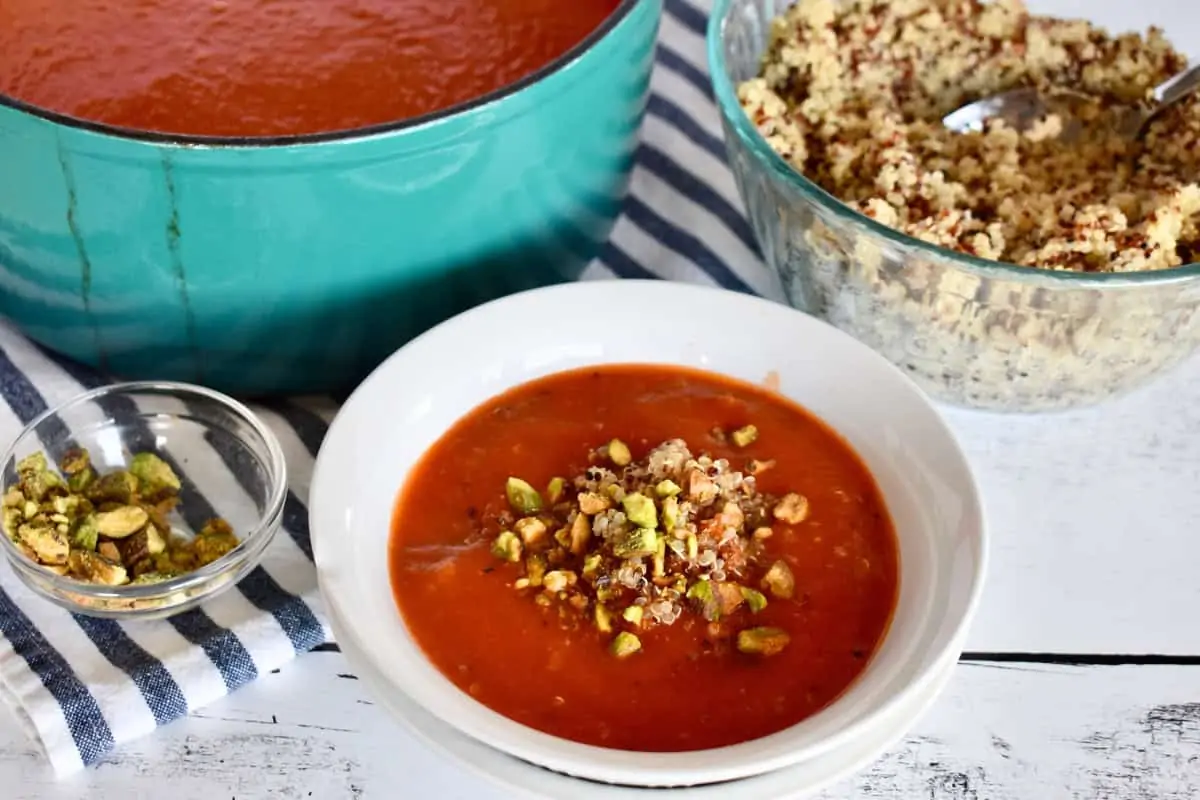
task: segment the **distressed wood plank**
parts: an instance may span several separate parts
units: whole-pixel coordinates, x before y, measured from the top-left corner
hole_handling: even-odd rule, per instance
[[[937,704],[903,743],[862,774],[822,794],[819,800],[866,800],[890,798],[933,800],[1180,800],[1200,796],[1200,666],[1081,667],[962,664]],[[215,798],[350,798],[434,797],[452,800],[498,800],[506,795],[459,766],[423,747],[373,705],[339,653],[315,653],[151,737],[126,745],[103,766],[58,783],[6,714],[0,717],[0,784],[9,800],[118,800],[160,796],[168,786],[172,800],[211,800]]]

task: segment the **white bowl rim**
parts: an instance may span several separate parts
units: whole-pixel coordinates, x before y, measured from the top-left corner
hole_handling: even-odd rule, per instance
[[[975,551],[970,576],[958,576],[969,583],[965,604],[946,615],[955,620],[946,631],[939,630],[937,648],[922,655],[924,667],[900,689],[866,712],[817,741],[800,748],[775,747],[771,758],[753,757],[748,749],[779,741],[818,718],[830,719],[845,695],[798,725],[762,739],[722,748],[678,753],[635,753],[581,744],[546,734],[508,719],[469,698],[426,660],[415,643],[411,643],[426,667],[441,679],[416,691],[410,686],[398,687],[429,711],[470,736],[516,756],[561,772],[597,780],[634,785],[679,785],[679,779],[668,776],[687,773],[689,783],[713,783],[769,771],[836,749],[930,684],[938,676],[933,668],[952,649],[960,645],[981,598],[988,553],[981,494],[960,445],[925,394],[897,368],[853,338],[822,321],[769,300],[710,287],[651,280],[616,281],[585,281],[529,290],[481,305],[433,328],[401,348],[372,373],[348,399],[327,432],[315,465],[310,494],[310,525],[316,563],[325,600],[347,624],[348,633],[381,673],[388,675],[387,666],[380,663],[329,576],[339,548],[323,546],[331,527],[345,526],[345,497],[330,487],[346,464],[330,465],[336,451],[357,426],[371,427],[372,421],[359,418],[360,409],[372,395],[384,390],[410,353],[434,347],[458,326],[485,320],[521,319],[531,305],[575,302],[602,308],[605,295],[637,294],[659,303],[717,302],[746,315],[787,315],[791,325],[815,332],[871,361],[871,370],[895,382],[928,416],[927,422],[943,440],[941,444],[952,455],[967,505],[966,521]],[[476,395],[468,407],[475,407],[496,393]],[[564,366],[541,373],[547,375],[570,367]],[[647,363],[667,363],[656,359],[642,359]],[[404,674],[403,681],[412,682],[415,676]]]

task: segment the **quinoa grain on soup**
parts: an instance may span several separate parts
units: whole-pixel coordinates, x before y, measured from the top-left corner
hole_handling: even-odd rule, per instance
[[[740,102],[773,148],[800,172],[855,209],[891,227],[927,242],[984,258],[1040,268],[1087,272],[1128,272],[1166,269],[1200,259],[1200,98],[1192,97],[1154,121],[1142,143],[1122,141],[1102,120],[1114,106],[1141,102],[1151,88],[1187,65],[1158,30],[1114,37],[1087,22],[1030,15],[1022,0],[847,0],[801,0],[775,20],[760,75],[739,86]],[[1082,92],[1090,98],[1086,113],[1100,116],[1081,140],[1066,143],[1055,138],[1063,120],[1054,114],[1022,134],[995,121],[983,133],[954,133],[941,126],[940,118],[966,102],[1021,86]]]

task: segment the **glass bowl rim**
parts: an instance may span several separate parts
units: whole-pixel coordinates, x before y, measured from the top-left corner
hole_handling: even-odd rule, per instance
[[[234,570],[248,558],[261,556],[281,518],[288,491],[287,466],[282,446],[273,431],[244,404],[222,393],[198,385],[169,381],[130,381],[104,385],[78,394],[43,412],[26,424],[0,457],[0,469],[16,456],[18,446],[34,436],[41,425],[69,410],[85,405],[103,397],[139,393],[167,395],[179,398],[198,397],[214,402],[248,425],[266,445],[271,473],[271,489],[259,520],[251,530],[241,537],[237,547],[211,563],[192,571],[160,582],[136,585],[108,586],[89,583],[58,575],[35,564],[19,550],[6,533],[0,536],[1,544],[13,569],[23,580],[36,579],[47,583],[59,600],[71,603],[84,612],[90,609],[70,599],[72,594],[97,600],[124,601],[159,598],[205,585]],[[136,616],[146,609],[126,609],[125,614]]]
[[[736,89],[729,77],[724,52],[725,28],[736,0],[714,0],[706,31],[706,44],[708,67],[716,101],[722,115],[741,143],[767,171],[769,175],[808,201],[830,213],[842,221],[860,226],[891,244],[918,251],[945,261],[956,267],[986,279],[1021,282],[1049,289],[1105,289],[1182,284],[1200,278],[1200,262],[1154,271],[1098,273],[1047,270],[985,259],[929,243],[889,227],[854,210],[802,174],[775,151],[752,123],[737,98]]]

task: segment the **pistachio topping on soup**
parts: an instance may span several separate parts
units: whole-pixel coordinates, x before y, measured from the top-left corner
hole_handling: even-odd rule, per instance
[[[771,599],[792,599],[795,587],[792,572],[785,561],[765,558],[763,542],[773,535],[772,525],[795,525],[807,518],[808,500],[794,491],[779,499],[759,491],[754,473],[764,462],[752,461],[743,466],[693,450],[683,439],[666,440],[635,461],[630,446],[616,438],[589,453],[590,466],[570,480],[555,477],[541,494],[522,478],[510,476],[504,489],[510,507],[496,516],[492,554],[514,572],[513,586],[541,606],[556,605],[564,617],[587,618],[602,634],[612,634],[611,653],[624,659],[643,648],[635,632],[656,626],[670,626],[687,613],[704,619],[715,637],[736,637],[739,652],[768,656],[780,653],[790,640],[786,631],[754,627],[752,617],[766,608]],[[728,437],[741,448],[758,438],[754,425],[745,425]],[[716,428],[709,436],[725,442],[725,433]],[[769,629],[769,645],[760,644]]]

